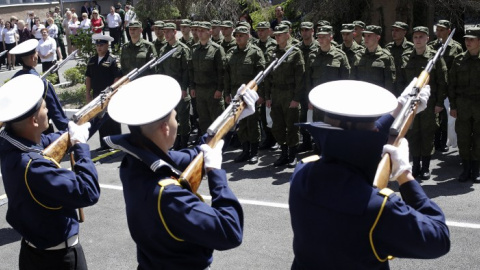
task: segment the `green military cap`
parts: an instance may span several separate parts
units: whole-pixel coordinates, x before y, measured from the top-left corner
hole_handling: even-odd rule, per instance
[[[381,35],[382,31],[382,28],[380,26],[372,25],[368,25],[362,33],[373,33],[379,35]]]
[[[413,33],[418,32],[422,32],[428,35],[429,35],[429,31],[428,27],[422,26],[418,26],[413,28]]]
[[[409,26],[407,26],[409,25],[403,22],[397,21],[391,26],[393,27],[402,29],[408,31]]]
[[[244,26],[248,28],[249,29],[251,28],[250,24],[248,22],[244,21],[238,21],[236,25],[236,27],[240,26]]]
[[[332,24],[328,21],[324,20],[319,20],[317,23],[317,27],[319,27],[327,25],[331,25]]]
[[[449,29],[451,28],[451,22],[447,20],[439,20],[437,24],[435,25],[438,27],[443,27]]]
[[[128,27],[131,28],[142,28],[142,23],[139,21],[135,21],[130,23],[129,23]]]
[[[199,23],[201,22],[197,21],[192,21],[191,25],[192,29],[194,27],[198,27]]]
[[[191,20],[187,19],[183,19],[180,24],[180,26],[191,26],[192,23]]]
[[[480,28],[478,27],[472,27],[474,28],[470,28],[465,31],[464,39],[465,38],[480,38]]]
[[[228,20],[224,21],[222,21],[221,26],[224,27],[232,27],[233,29],[233,22]]]
[[[199,28],[210,29],[212,28],[212,24],[211,23],[206,21],[201,21],[203,22],[199,22],[198,25]]]
[[[171,29],[176,30],[176,24],[171,22],[167,23],[166,22],[163,28],[164,29]]]
[[[266,21],[262,21],[264,22],[260,22],[258,23],[256,28],[259,29],[266,29],[270,28],[270,23]]]
[[[366,25],[363,21],[355,21],[353,22],[354,26],[358,26],[364,29],[365,29]]]
[[[243,26],[237,26],[239,27],[235,28],[233,35],[234,33],[234,35],[238,33],[247,34],[249,34],[249,29],[247,27]]]
[[[332,26],[326,25],[322,26],[317,29],[317,36],[323,34],[331,34],[333,33],[333,29]]]
[[[288,33],[289,31],[289,26],[285,24],[280,24],[275,27],[274,32],[273,34],[275,35],[283,33]]]
[[[154,25],[152,26],[154,27],[163,28],[165,24],[163,21],[155,21]]]
[[[313,23],[311,22],[302,22],[300,26],[300,29],[313,29]]]
[[[342,24],[342,30],[339,32],[344,33],[350,33],[354,31],[354,26],[356,25],[352,24]]]
[[[290,21],[286,20],[282,20],[280,24],[282,24],[287,25],[290,29],[292,27],[292,23]]]
[[[211,20],[210,22],[212,27],[219,26],[221,26],[222,22],[219,20]]]

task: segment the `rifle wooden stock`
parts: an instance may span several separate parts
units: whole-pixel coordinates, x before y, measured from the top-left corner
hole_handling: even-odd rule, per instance
[[[97,104],[89,110],[81,117],[76,121],[75,120],[76,124],[80,125],[89,121],[95,117],[99,114],[105,109],[109,102],[111,98],[118,90],[121,86],[129,82],[128,76],[124,76],[116,82],[109,87],[113,89],[110,93],[108,93],[104,101]],[[60,162],[65,155],[68,150],[71,146],[71,144],[68,132],[65,132],[56,140],[49,145],[43,152],[47,156],[59,162]],[[90,106],[90,103],[86,105],[85,104],[84,108]]]
[[[190,189],[194,193],[196,193],[201,183],[204,173],[203,167],[204,157],[203,152],[200,152],[192,161],[189,165],[180,176],[179,181],[181,184],[183,186]],[[214,148],[219,141],[236,125],[238,119],[245,107],[245,103],[241,100],[240,100],[238,108],[233,114],[224,121],[214,136],[209,136],[206,142],[210,147]],[[258,87],[256,82],[253,80],[248,83],[246,87],[247,87],[257,92]],[[245,91],[245,87],[243,91]]]
[[[392,169],[391,165],[390,154],[385,153],[378,165],[376,173],[374,180],[373,185],[380,189],[387,187],[390,176]],[[397,136],[389,135],[388,141],[387,143],[398,147],[400,142],[401,138],[404,138],[414,120],[418,105],[418,103],[414,103],[412,109],[408,113],[401,124],[400,132]],[[428,72],[424,70],[419,76],[414,88],[421,90],[424,86],[428,84],[430,76]],[[409,106],[406,103],[405,106]],[[418,92],[417,97],[418,99]]]

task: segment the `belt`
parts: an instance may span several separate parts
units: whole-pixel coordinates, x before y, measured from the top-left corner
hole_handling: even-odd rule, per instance
[[[78,235],[75,235],[69,238],[65,241],[55,246],[48,248],[44,249],[47,250],[58,250],[63,249],[74,246],[79,243]],[[34,248],[37,248],[34,244],[24,239],[27,245],[28,245]]]

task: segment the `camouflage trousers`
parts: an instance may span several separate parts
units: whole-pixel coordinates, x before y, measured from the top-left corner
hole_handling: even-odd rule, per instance
[[[410,130],[408,132],[406,137],[409,143],[409,147],[411,155],[415,157],[426,156],[431,156],[434,151],[434,143],[435,133],[438,128],[438,124],[436,120],[436,115],[434,111],[435,105],[430,102],[429,103],[426,109],[416,115]]]
[[[196,95],[197,111],[199,119],[199,127],[202,132],[206,132],[208,128],[219,115],[223,112],[224,108],[224,98],[216,99],[214,98],[214,94],[216,90],[215,87],[201,87],[197,86],[195,90],[196,90]]]
[[[299,144],[300,136],[299,127],[294,124],[300,122],[300,116],[301,104],[296,108],[289,108],[290,103],[292,99],[290,95],[279,95],[272,95],[271,117],[273,122],[272,133],[278,143],[281,145],[285,144],[290,147],[296,146]]]
[[[480,98],[459,98],[456,100],[457,108],[457,118],[455,124],[455,130],[457,134],[457,142],[461,159],[466,160],[480,160]]]

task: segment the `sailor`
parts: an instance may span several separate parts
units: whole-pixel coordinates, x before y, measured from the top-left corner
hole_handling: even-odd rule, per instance
[[[79,126],[72,122],[68,124],[75,164],[71,170],[61,168],[57,162],[43,154],[44,148],[61,136],[63,131],[46,135],[42,134],[48,127],[48,111],[44,94],[44,83],[37,75],[27,74],[20,77],[15,77],[0,88],[0,121],[5,122],[5,129],[0,132],[0,154],[2,179],[8,199],[7,222],[22,236],[19,259],[19,269],[87,269],[86,261],[79,239],[79,222],[75,209],[93,205],[98,201],[100,193],[96,168],[90,157],[89,147],[86,143],[89,133],[90,122]]]

